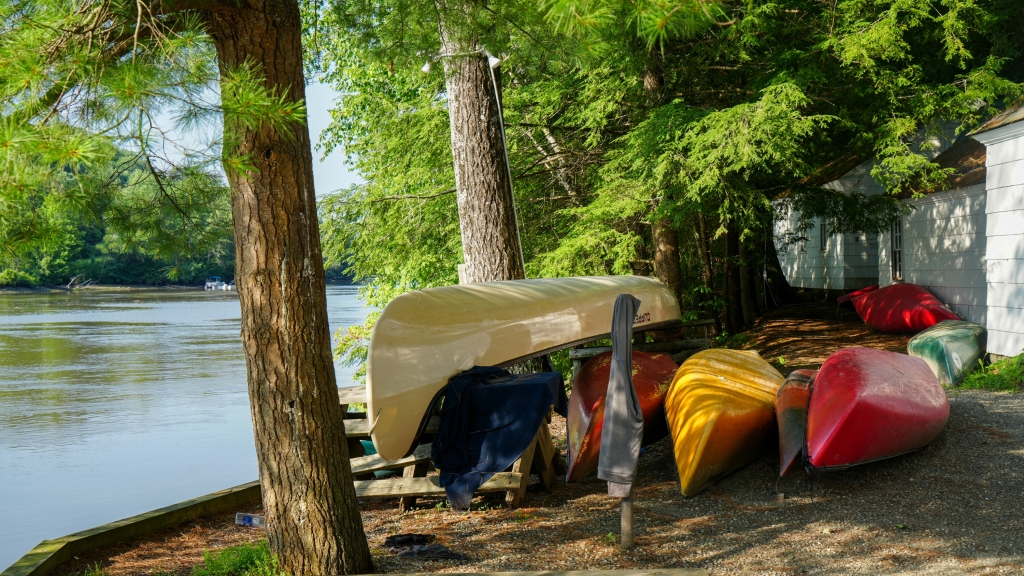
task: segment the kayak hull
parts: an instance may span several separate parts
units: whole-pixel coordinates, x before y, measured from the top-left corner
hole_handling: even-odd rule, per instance
[[[799,369],[789,375],[777,393],[775,406],[779,435],[780,465],[780,478],[801,465],[805,456],[807,417],[807,412],[812,384],[817,374],[816,370]]]
[[[987,337],[987,330],[981,325],[965,321],[949,321],[941,322],[915,336],[909,341],[907,349],[909,355],[920,358],[926,362],[942,385],[953,386],[960,384],[971,370],[977,366],[978,362],[985,354]]]
[[[678,370],[666,396],[665,409],[673,444],[681,491],[685,497],[693,496],[719,479],[759,456],[775,437],[775,396],[784,378],[755,352],[720,349],[701,351],[690,357]]]
[[[568,469],[566,480],[570,482],[584,478],[596,470],[598,466],[603,425],[605,400],[611,367],[611,352],[606,352],[592,358],[583,366],[575,379],[569,401],[567,424]],[[667,354],[634,351],[632,359],[632,378],[644,419],[644,431],[642,445],[647,445],[661,439],[668,434],[664,413],[664,398],[678,367]]]
[[[371,438],[381,457],[391,460],[401,458],[411,450],[431,404],[450,377],[474,366],[506,366],[610,335],[615,297],[628,292],[641,300],[633,326],[641,330],[674,325],[681,321],[677,299],[669,288],[655,279],[636,276],[610,276],[507,281],[441,287],[409,292],[396,297],[382,311],[375,324],[370,340],[367,363],[367,404]]]
[[[860,296],[876,290],[880,287],[873,285],[842,295],[837,298],[837,305],[842,308],[855,309],[853,302],[854,299]]]
[[[960,320],[960,318],[926,289],[918,285],[909,283],[899,283],[858,295],[852,299],[854,307],[860,317],[872,328],[880,332],[893,333],[916,333],[931,327],[944,320]]]
[[[812,472],[842,469],[918,450],[929,444],[943,429],[949,417],[949,403],[945,391],[926,363],[921,359],[897,353],[867,348],[846,348],[835,353],[826,360],[813,381],[807,413],[807,469]]]

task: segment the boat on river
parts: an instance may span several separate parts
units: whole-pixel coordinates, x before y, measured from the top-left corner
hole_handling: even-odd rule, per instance
[[[222,289],[225,285],[220,276],[211,276],[206,279],[204,287],[205,290],[218,290]]]
[[[408,292],[393,299],[377,319],[370,340],[367,363],[367,405],[371,437],[381,457],[391,460],[405,456],[413,447],[415,439],[426,426],[428,409],[449,378],[476,365],[505,367],[610,336],[614,303],[619,294],[630,293],[641,301],[634,320],[634,330],[666,328],[681,322],[678,302],[669,288],[655,279],[637,276],[609,276],[518,280],[450,286]]]
[[[986,351],[987,332],[984,326],[966,321],[949,320],[943,321],[913,337],[908,343],[908,354],[925,360],[942,385],[953,386],[960,384],[971,370],[975,368]]]
[[[943,429],[948,419],[950,407],[945,391],[926,363],[919,358],[893,352],[867,348],[846,348],[834,353],[825,361],[809,386],[806,427],[805,467],[809,473],[838,470],[919,450],[929,444]],[[780,430],[780,436],[789,438],[793,433]]]
[[[596,470],[598,466],[604,418],[605,400],[610,377],[612,352],[608,351],[593,357],[581,368],[574,381],[568,407],[567,430],[567,450],[568,470],[566,480],[570,482],[584,478]],[[667,354],[632,351],[632,380],[640,405],[644,422],[642,446],[648,445],[666,436],[668,432],[664,412],[664,398],[679,366]]]
[[[666,395],[665,408],[673,444],[681,491],[684,497],[693,496],[721,478],[758,457],[775,438],[775,397],[784,380],[783,376],[754,351],[721,349],[712,349],[699,352],[687,359],[679,369]]]

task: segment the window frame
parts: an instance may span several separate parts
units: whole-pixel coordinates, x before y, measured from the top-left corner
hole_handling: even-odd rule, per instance
[[[894,281],[903,281],[903,232],[904,228],[903,217],[899,216],[897,220],[894,222],[890,231],[890,257],[891,279]]]

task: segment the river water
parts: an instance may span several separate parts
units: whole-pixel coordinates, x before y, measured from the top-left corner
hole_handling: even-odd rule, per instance
[[[60,536],[257,479],[257,473],[240,338],[240,311],[236,293],[175,290],[94,291],[70,293],[0,294],[0,571],[44,539]],[[332,286],[328,288],[328,313],[332,331],[363,322],[368,312],[356,298],[357,286]],[[350,385],[353,369],[337,366],[340,385]]]

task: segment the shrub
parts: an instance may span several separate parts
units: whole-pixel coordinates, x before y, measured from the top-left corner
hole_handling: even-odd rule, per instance
[[[286,576],[278,567],[276,560],[270,552],[267,540],[254,543],[245,543],[212,553],[208,551],[204,553],[204,564],[195,568],[192,576]]]
[[[38,282],[34,277],[26,273],[12,269],[6,269],[0,272],[0,287],[28,287],[36,285]]]
[[[1000,391],[1018,391],[1024,388],[1024,352],[1018,356],[1004,359],[994,363],[987,367],[982,366],[967,376],[961,387],[968,389],[980,389]]]

